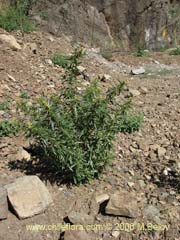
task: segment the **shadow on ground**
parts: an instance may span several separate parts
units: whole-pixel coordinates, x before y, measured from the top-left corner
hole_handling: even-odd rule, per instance
[[[171,171],[167,176],[161,173],[160,175],[159,173],[159,180],[158,182],[154,181],[155,184],[160,188],[172,188],[178,193],[180,193],[180,174],[176,173],[178,172]]]
[[[72,185],[72,183],[67,176],[63,173],[57,172],[57,168],[53,165],[51,160],[44,159],[42,153],[42,151],[38,148],[33,148],[26,150],[31,154],[32,159],[31,161],[23,160],[18,160],[9,162],[8,165],[9,169],[12,171],[16,169],[20,170],[21,171],[25,174],[28,175],[35,175],[39,177],[39,178],[47,183],[48,181],[52,184],[60,185],[61,184]]]

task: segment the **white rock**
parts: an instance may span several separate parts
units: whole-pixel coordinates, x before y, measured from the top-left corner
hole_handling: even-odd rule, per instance
[[[167,169],[164,169],[163,174],[166,176],[168,176],[168,172]]]
[[[131,72],[131,74],[136,75],[140,75],[145,73],[145,69],[141,67],[141,68],[136,69],[132,69]]]
[[[156,60],[154,60],[154,63],[160,65],[160,62]]]
[[[0,34],[0,42],[5,43],[6,43],[14,50],[21,50],[21,47],[17,42],[15,37],[11,35],[4,34]]]
[[[167,176],[168,176],[168,175],[171,170],[170,168],[166,167],[163,172],[164,175]]]
[[[129,187],[133,187],[135,183],[133,182],[127,182],[127,184]]]
[[[53,65],[53,63],[51,59],[45,59],[45,62],[49,65]]]
[[[136,97],[140,95],[140,92],[137,90],[133,89],[129,89],[130,96]]]
[[[7,189],[8,197],[9,201],[18,217],[21,219],[31,217],[44,211],[51,202],[52,204],[52,199],[48,190],[41,180],[36,176],[25,176],[19,178],[13,183],[6,185],[5,188]]]
[[[12,76],[8,74],[7,73],[8,78],[14,82],[16,82],[16,79]]]

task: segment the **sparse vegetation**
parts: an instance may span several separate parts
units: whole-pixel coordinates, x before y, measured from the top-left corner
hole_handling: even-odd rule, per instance
[[[67,67],[71,62],[71,56],[64,55],[59,53],[57,53],[53,55],[51,59],[54,64],[60,66],[64,68],[68,68]]]
[[[138,47],[138,49],[136,53],[134,53],[134,56],[139,57],[147,56],[148,50],[146,50],[140,47]]]
[[[180,55],[180,47],[176,47],[178,48],[175,48],[169,51],[169,54],[172,55]]]
[[[157,75],[161,76],[165,76],[173,73],[171,72],[176,70],[169,69],[163,68],[161,69],[157,72]]]
[[[1,121],[0,124],[0,137],[4,137],[6,136],[13,135],[17,134],[20,130],[20,126],[18,122],[14,120],[3,120],[5,121]]]
[[[0,103],[0,111],[2,111],[7,110],[9,106],[9,102],[6,100],[1,102]]]
[[[169,75],[177,71],[175,70],[177,69],[170,69],[166,68],[154,69],[156,68],[152,69],[146,68],[145,74],[143,74],[142,78],[151,78],[165,76]]]
[[[19,30],[8,33],[0,28],[0,101],[0,239],[67,239],[69,235],[74,240],[78,234],[79,239],[157,239],[166,238],[179,239],[180,167],[179,132],[180,87],[179,83],[180,71],[180,56],[169,56],[170,51],[180,46],[180,42],[175,43],[174,38],[173,25],[162,34],[164,28],[162,24],[168,24],[167,10],[176,2],[172,0],[167,4],[161,0],[153,1],[152,7],[143,1],[113,1],[118,3],[110,6],[100,1],[89,1],[88,5],[81,0],[74,1],[62,0],[40,0],[32,9],[26,8],[25,16],[32,16],[38,27],[36,32],[25,34]],[[81,231],[74,231],[76,224],[94,224],[113,226]],[[78,41],[88,49],[84,58],[84,49],[78,48],[69,52]],[[111,33],[116,42],[120,38],[119,45],[110,45]],[[72,232],[56,226],[70,225]],[[119,221],[122,228],[118,232],[114,225]],[[8,2],[14,3],[18,0],[0,0],[0,4]],[[120,203],[119,207],[112,209],[114,203]],[[135,228],[126,229],[132,222]],[[46,15],[48,11],[48,21],[43,21]],[[164,47],[164,52],[159,52],[160,46]],[[95,21],[92,26],[94,12]]]
[[[162,45],[159,50],[161,52],[165,52],[169,49],[169,45],[167,44],[162,44]]]
[[[140,128],[141,124],[143,121],[143,114],[136,114],[132,112],[126,114],[122,117],[122,121],[120,123],[120,127],[119,132],[124,132],[131,133],[138,130]]]
[[[20,98],[28,99],[29,97],[28,93],[25,91],[21,91],[20,94]]]
[[[65,80],[64,86],[59,95],[54,95],[38,98],[30,107],[24,99],[20,109],[24,111],[23,121],[26,122],[25,127],[28,136],[34,137],[41,148],[46,158],[50,159],[57,169],[61,176],[70,180],[76,183],[81,183],[99,176],[106,165],[110,163],[113,158],[112,153],[113,141],[116,135],[120,131],[130,133],[139,129],[142,122],[142,116],[131,113],[131,100],[124,103],[119,103],[116,98],[123,90],[125,83],[121,82],[111,88],[107,92],[102,92],[97,80],[91,82],[89,86],[80,93],[79,88],[82,84],[77,80],[79,59],[83,54],[82,50],[76,49],[70,57],[63,57],[63,61],[57,62],[66,69]]]
[[[0,10],[0,27],[5,29],[7,31],[20,30],[23,32],[30,32],[34,30],[35,29],[35,25],[31,22],[27,15],[30,5],[30,1],[26,1],[20,0],[15,2],[17,3],[16,4],[12,6],[8,6],[4,7]]]
[[[20,10],[23,14],[28,15],[29,13],[29,11],[34,3],[37,1],[35,0],[15,0],[15,3],[16,7],[20,9]]]

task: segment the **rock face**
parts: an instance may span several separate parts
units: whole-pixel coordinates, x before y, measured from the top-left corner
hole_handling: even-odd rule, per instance
[[[155,49],[167,44],[171,44],[175,39],[176,34],[177,37],[180,30],[177,25],[179,19],[178,16],[170,14],[172,11],[177,12],[180,4],[178,1],[162,0],[103,0],[73,0],[75,1],[67,0],[38,0],[34,10],[37,14],[38,9],[42,10],[42,8],[48,12],[48,27],[49,31],[57,35],[61,34],[62,32],[71,35],[74,39],[83,41],[95,45],[101,45],[110,46],[115,42],[119,43],[123,48],[144,47]],[[175,33],[173,37],[173,29]]]
[[[162,32],[168,21],[169,16],[168,16],[171,5],[168,0],[133,0],[135,1],[127,0],[119,0],[91,1],[88,2],[93,2],[97,6],[99,10],[103,12],[113,34],[116,38],[121,40],[124,47],[132,47],[130,46],[141,47],[146,46],[150,48],[157,48],[160,42],[166,41],[166,39],[163,39]]]
[[[106,214],[110,214],[111,215],[128,217],[133,218],[137,216],[137,202],[133,195],[127,192],[116,192],[111,196],[109,201],[107,205],[105,210]]]
[[[7,192],[5,188],[1,187],[0,188],[0,220],[5,219],[7,218],[8,210],[7,196]]]
[[[104,14],[98,11],[98,9],[94,6],[89,4],[85,1],[75,0],[71,1],[71,0],[66,1],[62,0],[41,0],[37,2],[34,12],[37,12],[37,8],[42,10],[42,6],[48,13],[48,18],[47,27],[49,32],[58,36],[64,33],[69,35],[73,37],[73,39],[78,40],[92,44],[97,44],[101,45],[102,39],[105,44],[111,42],[111,38],[109,26],[106,21]]]
[[[43,212],[52,201],[52,199],[46,187],[45,186],[37,176],[25,176],[20,178],[19,178],[13,183],[6,185],[5,188],[7,189],[9,201],[18,217],[21,219],[27,218],[40,213]]]

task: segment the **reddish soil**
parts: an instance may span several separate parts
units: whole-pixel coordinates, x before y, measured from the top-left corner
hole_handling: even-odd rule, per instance
[[[51,172],[34,157],[29,162],[19,161],[15,157],[19,147],[27,145],[23,136],[17,136],[2,138],[0,140],[0,185],[4,185],[23,175],[37,175],[45,182],[53,198],[53,204],[42,214],[23,220],[18,220],[14,214],[10,211],[7,220],[0,221],[0,240],[56,240],[60,238],[60,231],[27,231],[26,225],[31,224],[62,224],[63,220],[72,209],[81,210],[89,214],[91,210],[91,201],[94,195],[101,193],[106,193],[110,195],[117,190],[126,190],[135,194],[138,199],[139,213],[138,219],[129,219],[121,217],[115,217],[104,215],[100,212],[95,219],[95,224],[102,224],[109,223],[113,224],[137,222],[144,223],[148,221],[143,213],[144,209],[149,204],[155,205],[160,212],[159,224],[169,224],[169,231],[120,231],[118,238],[112,237],[112,231],[99,231],[95,234],[97,239],[107,240],[112,239],[121,239],[125,240],[132,239],[168,239],[176,240],[180,239],[180,174],[177,165],[180,161],[180,72],[177,68],[180,64],[180,56],[170,56],[166,53],[151,53],[149,56],[138,58],[131,55],[125,56],[114,55],[114,61],[118,61],[131,68],[144,65],[153,64],[155,70],[153,75],[143,75],[135,76],[110,70],[105,66],[99,65],[94,61],[86,60],[82,62],[90,75],[104,73],[112,76],[108,82],[102,83],[106,86],[113,83],[113,79],[119,78],[126,81],[129,88],[136,89],[147,88],[147,93],[142,93],[133,99],[135,111],[141,111],[144,115],[144,122],[142,127],[139,131],[132,134],[119,134],[115,143],[116,158],[112,167],[106,169],[101,179],[93,181],[87,184],[78,186],[68,186],[64,184],[59,184]],[[11,98],[10,110],[0,111],[0,119],[7,119],[14,116],[16,103],[21,91],[25,91],[33,98],[39,95],[60,91],[61,76],[64,70],[51,64],[48,60],[52,54],[57,52],[70,53],[72,49],[71,45],[65,37],[59,38],[41,32],[22,35],[18,32],[13,34],[25,48],[18,52],[13,51],[6,46],[0,49],[0,102],[7,98]],[[160,67],[155,61],[173,67],[170,71],[162,71],[159,75],[156,70]],[[157,145],[166,149],[166,153],[159,158],[155,150]],[[37,44],[32,51],[32,43]],[[168,175],[163,173],[168,168]]]

